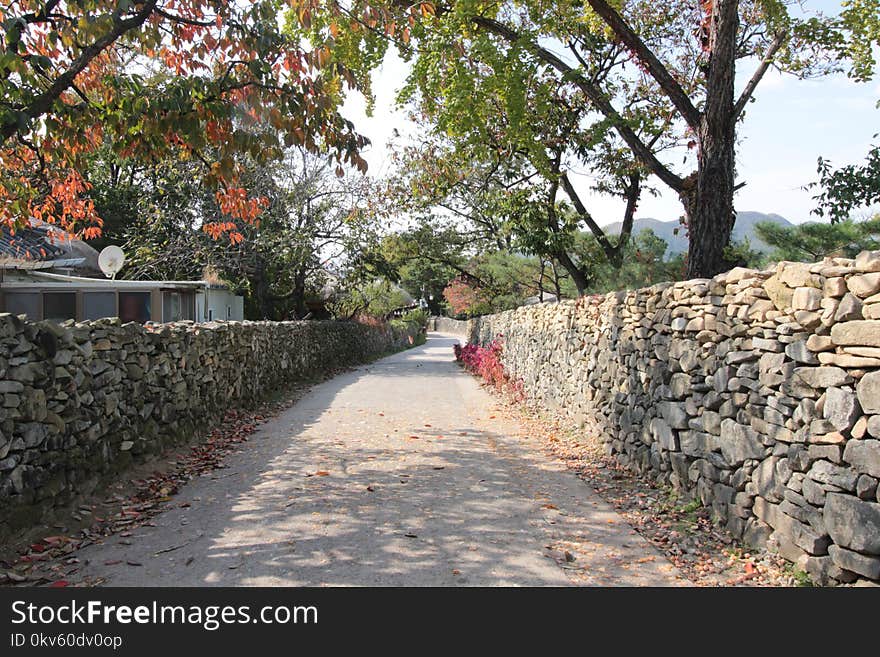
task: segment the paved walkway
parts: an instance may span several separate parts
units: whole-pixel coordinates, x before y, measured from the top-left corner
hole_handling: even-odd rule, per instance
[[[83,575],[103,577],[110,586],[286,585],[679,585],[684,583],[670,563],[634,532],[590,487],[541,450],[537,440],[521,435],[519,426],[494,414],[495,403],[491,395],[453,362],[451,337],[431,333],[427,345],[391,356],[317,385],[296,404],[259,429],[241,451],[227,458],[228,467],[192,481],[174,498],[175,506],[155,518],[155,527],[141,527],[129,538],[114,537],[79,551]],[[566,561],[566,549],[575,560]]]

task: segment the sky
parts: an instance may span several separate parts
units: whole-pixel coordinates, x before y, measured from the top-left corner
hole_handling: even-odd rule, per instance
[[[776,213],[796,223],[819,219],[809,213],[815,206],[812,192],[801,188],[816,179],[817,160],[820,156],[831,160],[835,166],[863,161],[871,144],[880,142],[874,135],[880,132],[880,76],[867,83],[858,84],[841,75],[814,80],[800,80],[770,69],[755,93],[755,102],[749,104],[744,123],[740,123],[737,159],[738,181],[747,183],[736,195],[736,210]],[[391,51],[374,75],[375,109],[372,117],[366,115],[366,102],[356,93],[349,94],[342,111],[373,144],[364,155],[370,166],[370,175],[380,176],[390,172],[387,144],[395,129],[405,134],[413,127],[402,110],[395,106],[395,97],[408,72],[407,64]],[[599,223],[604,225],[621,220],[624,206],[618,201],[589,192],[589,180],[585,172],[575,179],[575,185]],[[636,217],[675,220],[683,211],[677,196],[658,183],[659,196],[643,195]],[[753,73],[752,65],[744,61],[737,73],[738,91]],[[817,0],[806,4],[833,14],[838,5],[834,0]],[[689,173],[678,167],[678,173]]]

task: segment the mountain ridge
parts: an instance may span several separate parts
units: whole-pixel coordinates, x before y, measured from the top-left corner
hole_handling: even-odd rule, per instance
[[[769,253],[773,248],[758,238],[755,231],[755,224],[764,221],[769,221],[786,227],[795,225],[779,214],[773,213],[763,213],[755,211],[743,211],[737,213],[737,219],[733,229],[732,238],[733,242],[742,242],[747,238],[752,249],[764,253]],[[632,235],[637,235],[641,230],[650,229],[667,243],[666,257],[682,253],[686,253],[688,248],[688,240],[682,226],[678,220],[665,221],[652,218],[639,218],[634,221]],[[605,232],[612,235],[619,234],[622,222],[615,222],[604,227]]]

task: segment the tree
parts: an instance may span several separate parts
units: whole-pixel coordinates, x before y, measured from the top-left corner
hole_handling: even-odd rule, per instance
[[[386,266],[383,272],[386,277],[398,283],[414,297],[425,298],[432,314],[441,314],[443,309],[443,291],[449,281],[457,276],[468,275],[466,250],[470,247],[462,239],[462,234],[454,230],[437,228],[427,218],[415,226],[384,237],[379,247],[379,252]]]
[[[819,181],[809,186],[811,188],[820,187],[819,193],[812,198],[818,203],[813,213],[821,217],[828,216],[832,224],[849,218],[853,211],[880,202],[880,147],[872,146],[863,165],[846,165],[836,169],[832,168],[830,161],[820,158],[818,164]]]
[[[589,263],[581,260],[572,249],[579,231],[589,229],[601,251],[600,258],[618,266],[631,229],[637,199],[640,192],[639,175],[630,173],[627,177],[630,182],[618,181],[629,197],[620,236],[607,236],[583,205],[573,189],[569,194],[576,204],[561,204],[558,198],[561,186],[569,185],[567,177],[560,173],[563,148],[550,149],[543,143],[531,145],[531,161],[527,147],[512,153],[486,146],[491,143],[477,131],[458,143],[438,137],[423,140],[419,145],[406,147],[398,158],[400,166],[392,180],[392,197],[397,208],[406,211],[426,212],[433,208],[441,208],[455,226],[455,233],[468,241],[471,246],[531,254],[560,265],[583,294],[590,282]],[[437,223],[445,219],[439,212],[432,217]]]
[[[460,278],[456,278],[448,283],[442,292],[451,312],[455,316],[473,317],[490,311],[491,306],[479,287]]]
[[[606,129],[614,132],[632,158],[680,197],[689,231],[688,275],[711,276],[726,268],[724,254],[734,223],[736,128],[765,73],[772,65],[804,75],[827,71],[838,65],[828,51],[839,25],[816,16],[803,20],[791,16],[784,0],[709,0],[699,3],[677,0],[660,5],[644,0],[614,6],[605,0],[568,1],[552,3],[529,0],[489,5],[469,1],[438,3],[362,0],[342,5],[330,0],[309,0],[299,6],[297,15],[311,42],[331,45],[337,61],[347,61],[362,79],[377,62],[384,44],[391,40],[414,62],[410,89],[418,91],[419,110],[431,116],[438,92],[456,98],[457,111],[440,124],[445,131],[457,131],[457,123],[480,119],[469,116],[473,90],[459,73],[461,60],[487,67],[506,61],[510,89],[516,89],[516,79],[534,79],[551,73],[566,97],[581,93]],[[662,155],[673,142],[695,150],[695,171],[678,174]],[[738,97],[733,94],[737,61],[757,58],[754,73]],[[499,108],[516,121],[518,106],[514,104]],[[605,67],[595,65],[610,57],[614,65]]]
[[[237,242],[241,237],[233,221],[254,222],[266,203],[243,188],[235,156],[243,153],[262,163],[280,155],[284,147],[299,145],[309,150],[333,147],[339,160],[366,169],[358,150],[366,143],[336,111],[343,81],[351,76],[321,48],[308,51],[278,27],[279,2],[266,0],[243,3],[212,0],[89,0],[85,2],[21,0],[3,7],[0,50],[0,222],[17,227],[33,217],[57,223],[63,230],[92,238],[100,232],[101,218],[88,192],[92,185],[84,174],[88,157],[106,143],[123,158],[149,162],[166,158],[188,160],[199,165],[201,177],[213,188],[222,217],[203,228],[215,237],[227,233]]]
[[[353,259],[378,241],[379,229],[370,204],[371,180],[359,175],[336,176],[327,157],[315,156],[300,148],[290,148],[281,161],[263,164],[249,160],[237,162],[244,184],[267,201],[258,225],[238,220],[235,230],[245,238],[237,241],[215,240],[201,228],[207,223],[219,221],[223,213],[212,188],[198,176],[198,165],[190,160],[176,161],[164,160],[147,167],[134,162],[94,162],[89,174],[100,183],[95,184],[96,207],[117,212],[109,237],[124,245],[128,258],[122,274],[128,278],[165,279],[194,279],[209,268],[245,296],[246,315],[256,319],[289,319],[308,315],[307,299],[321,295],[330,281]]]
[[[837,30],[829,35],[836,47],[837,54],[839,59],[851,62],[850,75],[855,80],[865,82],[873,77],[876,64],[874,55],[875,49],[880,42],[880,0],[842,0],[840,15],[837,20]]]
[[[871,220],[858,222],[848,219],[843,219],[831,224],[819,223],[808,223],[784,227],[771,222],[761,222],[756,225],[756,233],[764,242],[776,248],[770,258],[779,260],[814,262],[828,256],[853,257],[863,250],[872,250],[880,248],[880,217]]]

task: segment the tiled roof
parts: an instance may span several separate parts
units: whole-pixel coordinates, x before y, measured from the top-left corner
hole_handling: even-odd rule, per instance
[[[0,230],[0,256],[5,256],[11,258],[38,261],[51,261],[67,254],[67,250],[59,244],[52,243],[46,231],[29,228],[18,229],[13,233],[7,225],[1,225]]]

